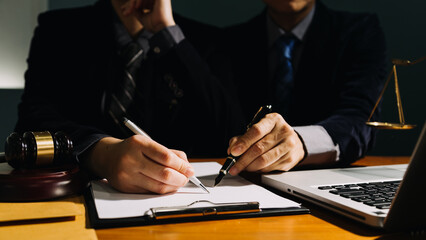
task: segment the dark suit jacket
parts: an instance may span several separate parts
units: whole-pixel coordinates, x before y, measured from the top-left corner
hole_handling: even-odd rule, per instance
[[[105,91],[110,91],[116,81],[121,79],[123,69],[118,60],[112,25],[113,13],[109,1],[101,0],[93,6],[71,9],[57,10],[41,14],[32,40],[28,63],[28,68],[25,74],[26,85],[19,108],[19,119],[15,130],[19,132],[30,131],[65,131],[75,143],[75,153],[79,154],[101,138],[107,136],[124,138],[130,136],[131,132],[123,133],[101,111],[102,97]],[[153,53],[152,46],[144,63],[145,74],[142,80],[145,95],[144,102],[136,104],[144,109],[144,114],[137,119],[131,119],[143,128],[156,141],[168,147],[183,150],[191,157],[213,157],[226,155],[226,150],[230,136],[234,135],[232,122],[241,123],[234,105],[235,101],[228,92],[229,75],[223,60],[212,46],[217,29],[175,15],[175,20],[187,38],[167,52]],[[183,95],[175,93],[177,88],[183,91]]]
[[[294,79],[295,83],[292,103],[288,115],[283,116],[288,123],[293,126],[320,125],[324,127],[335,143],[339,145],[341,152],[340,158],[342,163],[348,163],[363,156],[372,145],[375,132],[365,124],[382,88],[386,72],[385,39],[376,16],[372,14],[359,14],[335,11],[329,9],[318,1],[312,22],[305,35],[306,41]],[[233,71],[241,103],[247,122],[256,111],[260,105],[272,103],[273,85],[268,79],[267,36],[265,12],[245,23],[230,27],[226,31],[227,41],[225,45],[232,56]]]

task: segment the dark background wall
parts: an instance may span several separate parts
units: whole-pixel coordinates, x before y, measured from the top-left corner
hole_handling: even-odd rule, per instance
[[[334,9],[358,12],[375,12],[379,17],[387,39],[388,51],[389,58],[399,58],[413,60],[426,55],[426,16],[423,11],[426,7],[426,1],[412,0],[399,1],[395,0],[322,0],[325,4]],[[418,125],[414,130],[379,130],[376,147],[369,154],[374,155],[410,155],[422,126],[426,119],[426,61],[416,65],[398,68],[399,83],[406,122]],[[182,15],[207,23],[222,27],[241,22],[247,20],[262,10],[264,6],[261,0],[172,0],[174,10]],[[13,129],[17,116],[16,108],[23,89],[0,89],[0,151],[4,151],[3,141]],[[391,83],[386,91],[383,102],[382,121],[399,122],[398,117],[393,83]],[[65,8],[91,4],[95,0],[49,0],[49,9]]]

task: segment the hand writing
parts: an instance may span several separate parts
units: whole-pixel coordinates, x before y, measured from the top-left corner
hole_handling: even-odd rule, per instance
[[[144,136],[136,135],[123,140],[110,137],[101,139],[95,146],[90,155],[89,159],[92,170],[101,177],[105,177],[114,188],[123,192],[134,193],[146,193],[150,192],[162,194],[176,191],[188,182],[188,178],[194,174],[194,170],[188,161],[185,153],[177,150],[171,150]]]

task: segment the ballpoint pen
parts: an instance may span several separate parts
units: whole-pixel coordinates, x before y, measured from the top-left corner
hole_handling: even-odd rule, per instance
[[[125,126],[129,128],[132,132],[138,135],[141,135],[151,139],[151,137],[144,131],[140,128],[134,123],[128,119],[126,118],[125,117],[123,121]],[[201,188],[208,193],[210,193],[204,185],[194,176],[190,177],[189,178],[189,179],[192,183]]]
[[[226,174],[227,174],[230,168],[236,163],[237,159],[238,158],[231,155],[229,155],[226,159],[226,160],[224,164],[220,170],[218,175],[215,179],[215,181],[214,186],[218,185]],[[260,121],[266,115],[271,112],[272,106],[270,105],[265,105],[260,108],[253,118],[251,122],[247,125],[247,130],[253,125]]]

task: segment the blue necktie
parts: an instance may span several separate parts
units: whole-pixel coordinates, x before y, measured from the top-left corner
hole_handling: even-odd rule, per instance
[[[285,115],[288,111],[291,100],[291,94],[293,90],[294,83],[293,78],[293,67],[292,62],[293,48],[295,44],[296,40],[293,36],[283,35],[277,40],[276,45],[279,57],[275,77],[275,104],[276,108],[280,114]]]

